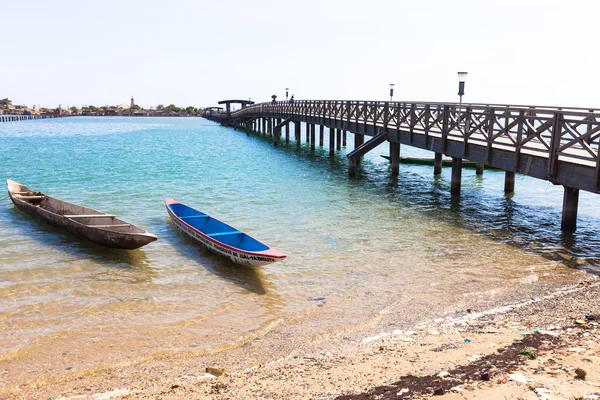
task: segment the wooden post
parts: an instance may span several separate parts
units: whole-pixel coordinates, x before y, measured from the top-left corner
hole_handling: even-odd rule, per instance
[[[364,135],[354,133],[354,147],[355,149],[361,146],[364,142]],[[356,162],[358,163],[356,164],[360,164],[361,158],[359,157]]]
[[[484,171],[484,164],[482,163],[476,163],[476,175],[482,175]]]
[[[349,160],[349,176],[354,176],[356,175],[357,163],[357,158],[359,157],[351,157]]]
[[[310,137],[311,125],[310,123],[306,123],[305,126],[305,132],[306,140],[304,140],[308,143],[310,143]]]
[[[462,158],[452,157],[452,166],[451,189],[451,194],[456,195],[460,194],[461,184],[462,165],[463,161]]]
[[[299,146],[301,145],[301,123],[300,121],[296,121],[294,122],[295,126],[295,135],[296,145]]]
[[[361,146],[364,142],[364,135],[358,134],[354,134],[354,147],[355,149]]]
[[[400,143],[392,142],[389,143],[390,148],[390,152],[391,170],[392,176],[397,176],[399,175],[399,171],[400,149]]]
[[[579,189],[571,188],[565,186],[564,188],[563,205],[561,227],[562,231],[575,231],[576,227],[578,207]]]
[[[310,133],[310,147],[313,152],[315,149],[315,134],[316,128],[315,124],[311,124]]]
[[[342,139],[342,143],[343,147],[346,147],[347,141],[347,131],[345,130],[344,129]]]
[[[442,171],[442,157],[443,157],[442,153],[435,153],[434,160],[434,175],[440,175]]]
[[[289,128],[290,122],[288,122],[285,126],[285,141],[287,145],[289,142]]]
[[[505,193],[510,193],[514,192],[515,182],[515,172],[509,171],[505,171],[505,184],[504,189]]]
[[[279,138],[281,134],[281,128],[275,128],[273,134],[273,143],[276,148],[278,146]]]
[[[341,150],[341,129],[337,129],[336,140],[336,148],[337,150]]]
[[[330,127],[329,130],[329,152],[330,156],[333,156],[335,153],[335,128]]]
[[[324,126],[322,125],[320,125],[319,132],[319,146],[322,147],[323,147],[324,139]]]

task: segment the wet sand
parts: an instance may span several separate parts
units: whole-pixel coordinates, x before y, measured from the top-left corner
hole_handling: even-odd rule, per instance
[[[1,377],[9,383],[0,391],[0,399],[49,399],[265,399],[417,399],[426,398],[447,399],[600,399],[600,301],[600,284],[590,275],[582,283],[513,305],[487,310],[466,310],[461,314],[438,319],[406,329],[388,331],[356,341],[347,334],[313,337],[308,333],[302,341],[293,339],[302,333],[292,331],[293,325],[246,341],[242,346],[216,352],[167,352],[147,358],[134,358],[73,372],[67,367],[63,374],[13,380],[6,376]]]

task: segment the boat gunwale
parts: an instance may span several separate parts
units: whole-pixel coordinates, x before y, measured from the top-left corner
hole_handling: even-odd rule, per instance
[[[276,249],[262,242],[243,231],[240,231],[236,228],[232,228],[260,243],[268,247],[268,250],[258,251],[250,251],[229,245],[218,240],[200,231],[196,228],[186,222],[172,211],[169,205],[174,204],[181,204],[194,210],[199,211],[180,202],[173,199],[165,199],[165,203],[168,213],[189,228],[198,233],[204,238],[223,247],[246,255],[275,258],[280,261],[288,257]],[[226,225],[231,226],[218,219],[211,216],[209,217]]]

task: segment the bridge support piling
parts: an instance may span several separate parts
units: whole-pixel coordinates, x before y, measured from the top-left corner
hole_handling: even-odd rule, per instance
[[[400,147],[400,143],[392,142],[389,143],[390,149],[391,172],[391,173],[394,177],[399,175]]]
[[[335,153],[335,128],[330,127],[329,130],[329,152],[330,156],[333,156]]]
[[[347,143],[347,131],[345,130],[343,131],[342,142],[342,146],[345,147],[346,147]]]
[[[462,166],[463,162],[462,158],[452,157],[452,165],[451,188],[451,195],[460,195],[461,185]]]
[[[579,189],[572,188],[564,186],[563,205],[561,227],[562,231],[575,231],[576,227],[578,208],[579,193]]]
[[[289,127],[290,123],[288,122],[289,123],[285,125],[285,141],[287,145],[289,142],[289,129],[290,131]]]
[[[516,173],[511,171],[505,171],[505,182],[504,189],[505,193],[510,193],[514,192],[515,184],[515,177]]]
[[[315,149],[315,138],[316,128],[315,124],[311,124],[310,141],[310,147],[311,151],[314,151]]]
[[[275,128],[273,134],[273,143],[276,148],[278,146],[279,138],[281,134],[281,128]]]
[[[322,147],[323,147],[324,139],[324,127],[325,126],[321,125],[319,127],[319,146]]]
[[[476,175],[482,175],[484,171],[484,164],[482,163],[476,163]]]
[[[442,153],[435,153],[434,160],[434,176],[436,175],[440,175],[442,171],[442,160],[443,156]]]
[[[305,126],[305,141],[306,143],[310,143],[310,137],[311,125],[310,123],[306,123]]]
[[[296,121],[294,122],[295,126],[295,137],[296,145],[299,147],[301,144],[301,123],[300,121]]]
[[[341,138],[342,134],[341,133],[341,129],[337,129],[336,140],[336,148],[337,150],[341,150]]]
[[[364,135],[358,134],[354,134],[354,147],[355,149],[362,145],[364,142]],[[356,160],[357,164],[360,164],[361,158],[359,158]]]
[[[349,171],[348,169],[349,176],[354,176],[356,175],[357,163],[357,159],[359,159],[359,157],[351,157],[349,160]]]

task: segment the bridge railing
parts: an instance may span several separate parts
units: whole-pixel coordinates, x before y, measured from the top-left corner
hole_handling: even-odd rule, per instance
[[[292,102],[273,102],[256,104],[232,113],[232,118],[251,117],[261,115],[287,118],[296,116],[300,119],[309,117],[320,118],[326,121],[342,121],[349,128],[358,124],[370,125],[391,132],[405,132],[441,138],[443,143],[450,140],[463,142],[465,147],[470,144],[514,151],[518,160],[521,154],[528,154],[549,159],[549,176],[553,177],[558,160],[594,167],[596,171],[596,186],[600,183],[600,160],[598,153],[600,138],[600,109],[587,108],[480,104],[470,104],[417,102],[350,101],[342,100],[300,100]]]

